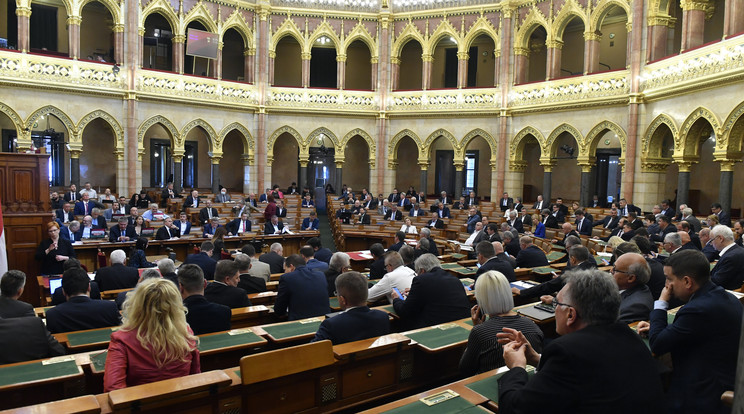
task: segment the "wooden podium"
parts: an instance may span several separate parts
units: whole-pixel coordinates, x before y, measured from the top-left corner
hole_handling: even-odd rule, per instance
[[[39,295],[36,277],[39,273],[39,265],[34,258],[37,247],[41,241],[47,237],[45,225],[55,217],[50,207],[49,178],[48,166],[49,154],[0,153],[0,195],[9,268],[23,271],[27,276],[26,285],[21,300],[39,307]]]

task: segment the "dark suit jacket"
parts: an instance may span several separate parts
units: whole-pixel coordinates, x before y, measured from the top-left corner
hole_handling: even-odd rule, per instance
[[[294,320],[324,315],[329,312],[330,308],[326,277],[322,272],[310,270],[305,266],[299,266],[292,272],[283,274],[280,278],[274,309],[276,315],[281,316],[288,313],[289,320]]]
[[[618,226],[620,220],[620,216],[612,218],[614,217],[610,215],[606,216],[601,220],[596,221],[591,224],[595,226],[601,225],[603,228],[614,229]]]
[[[492,270],[500,272],[511,282],[516,281],[516,277],[514,271],[514,269],[510,263],[495,256],[486,261],[476,272],[474,278],[476,283],[479,276],[484,273]]]
[[[513,205],[513,198],[510,197],[506,199],[504,198],[500,198],[499,201],[499,206],[501,211],[503,212],[507,210],[508,209],[508,205],[511,204]]]
[[[517,230],[518,233],[524,233],[524,229],[523,224],[520,218],[516,218],[513,223],[509,220],[507,222],[510,226]]]
[[[66,192],[65,194],[64,192],[63,198],[65,201],[70,202],[73,200],[73,193],[74,195],[74,200],[80,200],[81,196],[77,193],[70,192]]]
[[[444,223],[441,219],[437,219],[436,223],[435,224],[435,228],[439,229],[443,229],[444,227]],[[432,220],[429,220],[427,223],[427,227],[431,227]]]
[[[92,227],[95,229],[102,229],[106,230],[107,229],[107,225],[105,217],[101,215],[98,216],[98,217],[92,220]]]
[[[34,318],[36,315],[32,305],[21,301],[4,296],[0,296],[0,318],[13,318],[29,316]]]
[[[248,298],[245,290],[239,287],[230,286],[220,282],[215,281],[207,285],[204,292],[204,296],[209,302],[221,304],[233,308],[238,308],[250,306],[251,302]]]
[[[642,341],[626,324],[614,323],[607,325],[596,325],[587,327],[554,340],[543,349],[537,373],[531,379],[523,368],[514,368],[505,373],[499,381],[499,413],[527,413],[552,412],[579,414],[598,413],[619,414],[624,413],[653,414],[662,412],[664,395],[655,361]]]
[[[241,223],[241,219],[240,218],[236,218],[228,223],[226,226],[226,230],[234,235],[237,235],[240,228]],[[251,222],[250,220],[246,220],[246,224],[244,226],[244,232],[251,232]]]
[[[121,230],[118,223],[110,228],[109,233],[109,242],[118,242],[118,239],[121,235],[122,237]],[[137,237],[134,227],[128,224],[125,229],[124,236],[129,237],[130,241]]]
[[[565,220],[565,215],[560,209],[557,211],[552,211],[551,209],[551,217],[552,215],[555,219],[557,223],[563,223]]]
[[[193,208],[193,204],[194,200],[192,196],[188,195],[185,200],[183,205],[182,206],[182,211],[186,211],[186,209],[191,208]],[[197,196],[197,208],[201,205],[201,201]]]
[[[462,284],[459,279],[439,267],[435,267],[429,272],[414,277],[407,300],[394,299],[393,304],[395,311],[401,318],[407,329],[414,329],[434,325],[468,317],[470,313],[470,304]]]
[[[190,234],[192,226],[191,222],[187,220],[185,227],[185,231],[181,232],[181,223],[179,219],[178,221],[174,221],[174,224],[179,230],[180,235],[186,235]]]
[[[134,288],[139,280],[139,273],[137,268],[126,266],[122,264],[115,264],[98,269],[95,276],[95,282],[98,283],[100,290],[105,291],[110,290]]]
[[[395,193],[390,193],[387,199],[391,203],[395,203],[399,202],[400,198],[400,193],[394,194]]]
[[[384,258],[379,258],[370,264],[369,269],[370,269],[369,274],[369,279],[380,279],[387,273],[385,269]]]
[[[401,247],[405,246],[405,242],[401,241],[402,242],[396,243],[388,247],[388,251],[399,251]]]
[[[218,227],[220,227],[219,223],[216,227],[212,227],[211,222],[206,224],[202,227],[202,237],[207,238],[211,238],[211,237],[215,232]]]
[[[370,216],[368,214],[364,214],[357,217],[359,223],[364,225],[366,224],[370,224],[371,222]]]
[[[722,210],[718,215],[719,219],[719,223],[728,227],[731,227],[731,220],[730,215],[729,213]]]
[[[168,240],[172,237],[180,237],[180,230],[178,227],[171,229],[165,226],[161,226],[157,231],[155,236],[155,240]]]
[[[78,201],[75,205],[73,211],[74,215],[79,215],[83,216],[85,215],[89,215],[92,210],[95,206],[94,202],[90,199],[87,204],[87,208],[85,208],[85,205],[83,201]]]
[[[75,220],[74,214],[72,210],[67,213],[64,212],[63,209],[59,209],[55,211],[56,217],[56,219],[64,223],[66,218],[66,221],[71,221]]]
[[[277,205],[276,212],[276,216],[282,218],[287,217],[287,209],[283,207],[280,209]]]
[[[74,296],[64,303],[58,305],[46,311],[47,321],[47,327],[51,333],[58,333],[99,328],[115,326],[120,324],[119,310],[115,303],[110,301],[97,300],[93,300],[86,296]]]
[[[388,334],[390,331],[390,324],[388,315],[384,312],[377,310],[371,310],[366,306],[351,309],[324,320],[321,324],[312,342],[329,339],[334,345],[366,339]]]
[[[426,216],[427,214],[427,213],[424,209],[420,208],[418,210],[412,209],[409,212],[409,216],[414,217],[414,210],[416,213],[416,217],[421,216]]]
[[[660,229],[659,234],[651,235],[651,241],[654,242],[663,242],[664,238],[668,233],[674,232],[678,231],[676,227],[670,223],[665,229]]]
[[[586,218],[581,222],[581,226],[579,226],[580,222],[579,220],[576,220],[575,223],[577,227],[576,230],[577,231],[579,235],[584,235],[591,236],[592,234],[592,221]]]
[[[207,280],[214,280],[214,273],[217,261],[203,252],[199,253],[193,254],[188,255],[185,264],[196,264],[203,270],[204,274],[204,278]]]
[[[711,273],[711,281],[717,285],[726,289],[735,290],[740,288],[744,282],[744,248],[735,244],[721,256]]]
[[[435,255],[436,256],[440,255],[439,254],[438,246],[437,245],[433,238],[429,237],[427,238],[429,241],[429,253],[431,253]]]
[[[79,232],[74,232],[72,236],[70,236],[69,231],[69,227],[62,225],[60,227],[60,238],[71,242],[78,241],[80,241],[81,233]]]
[[[275,233],[274,227],[272,223],[268,222],[264,224],[264,234],[267,235],[271,235]],[[281,231],[284,227],[284,226],[283,222],[279,221],[276,227]]]
[[[539,297],[543,295],[551,295],[560,290],[565,285],[565,278],[561,275],[540,284],[520,291],[520,297],[526,298]],[[577,265],[574,270],[588,270],[596,268],[596,262],[592,259],[590,259]]]
[[[4,350],[0,354],[0,364],[7,364],[64,355],[66,351],[47,330],[42,320],[34,316],[29,317],[0,318],[0,349]]]
[[[384,217],[385,220],[389,220],[393,219],[398,221],[403,219],[402,218],[402,212],[399,210],[395,211],[395,217],[392,217],[393,213],[393,209],[389,209],[386,213]]]
[[[674,368],[667,398],[670,413],[728,413],[731,409],[724,409],[720,399],[722,393],[727,390],[734,390],[734,381],[740,334],[742,315],[742,306],[734,296],[728,293],[724,289],[709,282],[702,286],[677,313],[672,324],[668,326],[666,310],[652,310],[650,316],[649,343],[652,351],[658,356],[670,351]]]
[[[618,321],[627,324],[638,321],[644,320],[648,320],[650,312],[653,308],[653,298],[650,290],[647,285],[639,284],[631,288],[627,289],[621,293],[620,315]]]
[[[208,209],[205,207],[200,210],[199,215],[199,219],[202,224],[204,224],[208,223],[210,219]],[[213,207],[211,208],[210,208],[212,213],[212,217],[219,217],[219,213],[217,209]]]
[[[247,294],[256,293],[267,291],[266,282],[263,278],[252,276],[248,273],[240,274],[240,280],[237,287],[243,289]]]
[[[524,268],[532,268],[537,267],[548,266],[549,263],[545,254],[539,247],[532,245],[520,251],[516,257],[516,261],[517,267]]]
[[[559,228],[558,222],[556,218],[552,215],[548,215],[546,221],[544,216],[542,219],[546,228]]]
[[[521,247],[519,243],[518,239],[514,238],[509,243],[505,243],[503,246],[505,251],[509,254],[514,257],[518,257],[519,254],[521,250]]]
[[[497,257],[501,260],[507,262],[514,270],[516,267],[516,259],[505,252],[500,253],[495,256]]]
[[[440,210],[438,209],[433,210],[438,213],[440,218],[450,218],[450,210],[449,208],[445,206],[443,209]]]
[[[523,226],[527,225],[530,226],[534,223],[532,221],[532,217],[530,214],[526,214],[523,216],[518,217],[518,220],[522,222]]]
[[[183,300],[184,305],[188,310],[186,317],[187,322],[195,335],[200,335],[215,332],[223,331],[231,329],[231,311],[229,307],[220,304],[209,302],[203,295],[191,295]]]
[[[651,258],[646,258],[646,262],[648,263],[651,270],[651,275],[648,283],[647,284],[654,300],[657,300],[666,283],[666,278],[664,274],[664,268],[662,264],[656,260]]]
[[[263,254],[259,257],[259,261],[269,264],[271,273],[273,274],[278,273],[284,273],[284,257],[281,256],[274,251],[270,251],[270,252]]]
[[[55,306],[59,304],[67,302],[67,298],[65,297],[63,289],[61,287],[57,289],[52,294],[52,300],[51,305]],[[94,281],[90,281],[90,298],[94,300],[100,300],[101,298],[100,290],[97,283]]]
[[[547,209],[550,203],[547,201],[543,200],[541,206],[539,206],[540,202],[536,201],[533,205],[532,208],[542,210],[543,209]],[[541,213],[541,211],[540,212],[537,213]]]
[[[712,262],[719,259],[719,254],[717,250],[713,246],[711,242],[710,241],[703,247],[702,251],[711,263]]]

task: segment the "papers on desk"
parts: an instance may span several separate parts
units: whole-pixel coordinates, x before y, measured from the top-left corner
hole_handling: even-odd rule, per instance
[[[534,285],[524,281],[516,281],[510,283],[511,287],[518,288],[516,289],[523,290],[529,288],[534,286]]]
[[[358,254],[361,258],[369,260],[375,258],[368,252],[370,251],[367,251],[363,252],[359,252]]]

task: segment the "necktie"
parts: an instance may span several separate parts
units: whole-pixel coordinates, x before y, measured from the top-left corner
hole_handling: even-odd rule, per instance
[[[617,236],[619,237],[623,237],[622,236],[624,232],[623,230],[620,230]]]
[[[84,202],[84,210],[87,215],[88,211],[87,207],[88,203],[86,202]]]
[[[211,208],[208,208],[208,216],[210,220],[212,217],[212,215]]]

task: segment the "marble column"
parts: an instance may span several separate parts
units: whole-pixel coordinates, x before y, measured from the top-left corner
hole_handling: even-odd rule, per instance
[[[256,41],[256,54],[258,58],[258,63],[254,77],[259,95],[259,109],[257,118],[256,139],[256,179],[253,180],[258,189],[264,189],[269,178],[268,173],[271,162],[267,153],[267,115],[265,107],[269,88],[273,83],[273,61],[276,56],[275,51],[269,50],[270,33],[269,24],[270,4],[266,1],[257,3],[258,27]]]
[[[585,32],[584,35],[585,42],[584,53],[584,74],[589,74],[599,72],[600,50],[600,43],[601,37],[599,34],[591,32]]]
[[[692,162],[688,162],[684,161],[678,162],[675,161],[678,167],[677,197],[677,205],[684,204],[689,204],[689,195],[691,174],[691,170]]]
[[[147,64],[145,63],[144,50],[144,41],[145,29],[140,27],[137,31],[138,35],[138,39],[139,51],[140,56],[138,57],[139,61],[139,69],[144,67],[149,68],[151,63],[148,58]],[[132,51],[132,48],[128,48],[128,52],[126,56],[130,55]],[[127,36],[126,31],[125,33],[125,39]]]
[[[179,194],[182,190],[182,155],[172,155],[173,165],[174,181],[174,192]]]
[[[219,157],[211,157],[212,177],[212,194],[219,194],[220,190],[219,191],[220,181],[220,169],[219,163],[222,159]]]
[[[496,86],[500,84],[500,69],[501,61],[500,52],[494,52],[495,61],[494,66],[494,81],[493,85]]]
[[[28,52],[30,48],[30,25],[31,7],[16,7],[17,27],[18,50],[24,53]]]
[[[243,54],[244,56],[244,81],[248,83],[254,83],[254,70],[255,54],[255,50],[249,49],[245,49]]]
[[[391,90],[395,90],[399,89],[400,72],[400,64],[401,62],[399,58],[395,57],[391,57],[390,61],[391,73]]]
[[[462,194],[463,187],[463,183],[464,163],[456,162],[455,165],[455,181],[454,192],[453,196],[455,199],[459,198]]]
[[[300,185],[299,183],[300,188],[304,188],[304,187],[309,185],[308,182],[308,165],[309,161],[307,160],[300,160]],[[312,188],[315,186],[309,186]]]
[[[660,59],[666,56],[667,50],[668,34],[669,28],[668,26],[669,18],[656,17],[654,18],[649,18],[649,25],[647,31],[647,50],[646,59],[649,63]]]
[[[310,67],[311,57],[312,57],[311,53],[302,53],[301,56],[302,62],[301,60],[302,68],[302,87],[306,88],[310,86]]]
[[[424,191],[426,195],[427,193],[428,195],[427,185],[429,163],[419,162],[420,170],[420,176],[419,191]]]
[[[335,188],[340,190],[342,188],[343,184],[343,162],[336,162],[335,176],[335,180],[334,187]],[[361,190],[356,190],[359,191]]]
[[[639,121],[642,103],[640,77],[643,66],[642,52],[643,40],[643,32],[638,28],[629,32],[629,41],[632,46],[632,53],[628,54],[630,74],[630,98],[628,108],[628,128],[626,150],[622,156],[624,160],[622,171],[621,196],[630,200],[634,199],[636,163],[636,147],[640,137],[644,133],[640,130]],[[644,15],[644,2],[633,2],[632,7],[632,22],[642,22]]]
[[[184,67],[185,53],[184,55],[185,35],[175,35],[172,39],[173,63],[173,72],[180,74],[184,74]]]
[[[704,41],[705,11],[707,3],[703,2],[686,1],[682,0],[680,4],[683,10],[682,31],[682,38],[681,51],[687,50],[701,46]]]
[[[78,59],[80,56],[80,32],[81,16],[71,16],[67,18],[68,41],[68,46],[69,50],[68,54],[70,58],[74,59]]]
[[[370,90],[374,90],[372,91],[378,90],[378,58],[372,58],[370,59],[371,67],[371,81]]]
[[[514,47],[514,83],[518,85],[518,84],[522,84],[527,82],[529,71],[529,49]]]
[[[543,185],[542,194],[545,201],[549,204],[551,203],[552,185],[552,168],[554,167],[554,163],[550,162],[544,163],[546,162],[540,162],[544,170]]]
[[[468,64],[469,54],[466,52],[457,52],[458,64],[457,88],[467,88],[468,74]]]
[[[593,190],[591,183],[592,165],[580,165],[581,169],[580,201],[579,202],[582,207],[587,206],[593,195]]]
[[[345,89],[346,60],[347,56],[345,55],[336,55],[337,69],[337,89]]]
[[[724,36],[727,37],[740,33],[744,31],[744,0],[725,0],[725,13]]]
[[[252,188],[252,184],[256,180],[252,180],[251,173],[251,167],[253,163],[251,159],[248,154],[242,154],[243,168],[243,184],[242,188],[243,193],[248,193],[256,191]]]
[[[125,172],[121,174],[122,178],[122,185],[116,190],[130,195],[142,187],[142,158],[146,149],[139,147],[138,130],[141,120],[139,119],[137,94],[127,92],[124,99],[124,154]],[[143,66],[142,60],[144,37],[144,28],[139,29],[138,18],[140,9],[138,2],[125,2],[125,23],[123,27],[124,46],[122,50],[123,55],[121,76],[125,79],[127,89],[131,91],[136,90],[136,71]]]
[[[431,55],[425,54],[427,55],[422,55],[422,89],[426,90],[430,89],[431,85],[431,71],[434,59]]]
[[[560,78],[562,74],[561,71],[561,66],[562,50],[563,42],[561,41],[554,40],[546,42],[547,50],[547,61],[546,78],[547,80]]]
[[[721,169],[719,185],[719,202],[721,205],[723,211],[730,213],[732,198],[734,166],[737,161],[725,160],[721,160]]]
[[[125,38],[124,33],[124,25],[120,24],[116,24],[113,29],[114,35],[114,55],[113,57],[116,64],[122,65],[124,62],[124,42]]]
[[[268,78],[268,85],[273,85],[274,83],[274,72],[276,53],[272,51],[270,51],[268,55],[268,63],[267,61],[268,66],[267,70]],[[263,69],[259,63],[259,66],[260,70],[264,70]],[[259,59],[261,60],[261,56]]]
[[[79,187],[81,185],[80,180],[80,169],[79,158],[82,151],[80,150],[70,150],[70,184],[75,184]]]
[[[219,41],[218,45],[217,56],[215,60],[210,60],[210,64],[213,69],[213,75],[212,75],[215,79],[222,80],[223,56],[223,49],[224,43]]]

